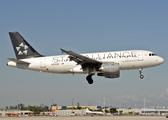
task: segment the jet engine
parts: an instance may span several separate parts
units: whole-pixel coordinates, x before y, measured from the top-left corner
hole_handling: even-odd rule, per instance
[[[100,76],[104,76],[106,78],[116,78],[120,77],[120,68],[119,70],[120,66],[119,63],[116,63],[110,62],[108,63],[103,63],[101,69],[103,72],[104,73],[99,73],[96,75]]]

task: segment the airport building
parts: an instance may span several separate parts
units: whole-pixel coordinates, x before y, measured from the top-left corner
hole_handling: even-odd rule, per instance
[[[86,109],[83,109],[79,110],[57,110],[54,112],[40,112],[40,115],[51,116],[84,116],[88,113],[86,113]]]
[[[80,116],[93,115],[97,115],[101,116],[106,115],[104,112],[100,111],[91,111],[87,108],[85,109],[79,109],[81,110],[77,109],[65,110],[55,110],[55,112],[40,112],[40,115],[51,116]]]
[[[122,108],[118,108],[118,110],[117,108],[118,114],[141,114],[142,110],[137,108],[133,109]]]
[[[140,115],[138,114],[145,115],[168,115],[168,108],[162,107],[155,107],[154,106],[147,108],[143,108],[139,109],[137,108],[132,109],[122,108],[117,109],[119,115],[120,114],[132,114],[137,115],[135,114]]]
[[[168,115],[168,108],[144,108],[140,109],[142,110],[141,114],[154,115]]]
[[[14,116],[28,116],[32,114],[33,114],[33,112],[28,110],[24,110],[14,109],[0,109],[0,117]]]

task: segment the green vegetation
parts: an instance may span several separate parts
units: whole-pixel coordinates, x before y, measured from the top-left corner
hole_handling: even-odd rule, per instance
[[[137,115],[141,114],[138,112],[133,113],[136,115]]]
[[[123,113],[122,109],[121,111],[120,109],[119,114],[122,115]]]
[[[127,114],[131,115],[133,114],[133,113],[132,111]]]
[[[109,110],[105,109],[105,113],[109,113]]]
[[[113,114],[119,112],[115,109],[117,108],[110,108],[110,113]]]
[[[32,111],[37,114],[40,114],[40,112],[47,111],[49,111],[49,107],[43,104],[40,104],[40,106],[34,106],[28,105],[28,107],[25,107],[25,105],[21,103],[19,105],[18,103],[18,108],[21,110],[28,110]],[[17,109],[17,106],[10,106],[9,108],[12,109]],[[6,105],[6,109],[8,109],[8,105],[7,107]]]

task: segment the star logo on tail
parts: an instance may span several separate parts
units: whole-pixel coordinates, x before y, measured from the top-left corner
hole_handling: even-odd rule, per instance
[[[26,49],[30,48],[28,46],[23,44],[23,42],[18,46],[20,47],[16,47],[17,52],[18,50],[18,55],[24,55],[22,54],[27,55],[28,50]]]

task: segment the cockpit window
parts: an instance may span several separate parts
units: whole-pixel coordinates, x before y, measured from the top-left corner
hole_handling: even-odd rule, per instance
[[[153,53],[149,53],[149,56],[157,56],[157,55]]]

